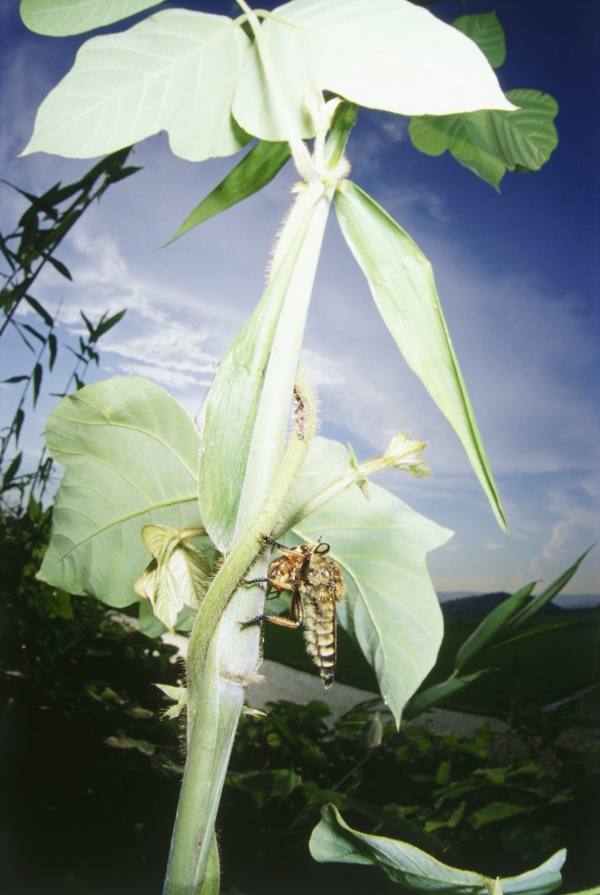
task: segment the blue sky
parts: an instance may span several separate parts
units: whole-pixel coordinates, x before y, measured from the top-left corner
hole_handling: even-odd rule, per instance
[[[321,398],[321,434],[352,443],[361,459],[383,451],[393,433],[405,431],[430,444],[425,453],[434,474],[426,481],[411,481],[392,473],[379,480],[419,511],[456,532],[451,542],[429,556],[429,567],[437,590],[477,592],[516,589],[534,578],[549,583],[598,538],[600,515],[600,416],[598,412],[600,337],[600,194],[598,175],[600,72],[600,4],[586,0],[470,0],[465,4],[447,0],[431,8],[442,19],[495,10],[507,36],[507,60],[497,72],[504,90],[522,87],[544,90],[557,98],[559,143],[548,164],[537,174],[506,174],[499,193],[446,155],[434,159],[416,152],[407,136],[407,119],[363,109],[348,146],[353,178],[404,227],[432,262],[440,297],[511,529],[510,540],[502,534],[454,434],[398,352],[375,309],[366,285],[332,219],[329,225],[305,340],[304,362]],[[34,292],[48,308],[58,308],[64,333],[79,334],[79,308],[93,318],[127,308],[126,320],[101,343],[103,363],[96,378],[127,374],[147,376],[165,387],[195,416],[218,361],[259,300],[275,236],[290,204],[294,173],[289,165],[265,191],[201,226],[169,248],[157,252],[192,209],[232,166],[231,158],[193,164],[171,156],[164,133],[137,145],[133,162],[145,169],[112,189],[85,216],[58,254],[73,274],[73,285],[49,271]],[[56,181],[71,182],[93,163],[38,154],[18,159],[31,134],[38,104],[70,66],[81,39],[52,39],[29,33],[20,22],[16,1],[0,7],[1,177],[29,191],[42,192]],[[600,593],[600,549],[595,549],[566,592]],[[16,193],[1,187],[0,225],[5,233],[25,206]],[[0,378],[27,370],[24,356],[2,346]],[[34,452],[52,401],[46,401],[30,419],[29,445]],[[197,3],[196,8],[236,15],[234,3]],[[12,411],[9,389],[0,390],[3,419]],[[67,356],[53,388],[63,387]]]

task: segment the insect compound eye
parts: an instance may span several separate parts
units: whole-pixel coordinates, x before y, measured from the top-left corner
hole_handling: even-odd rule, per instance
[[[326,543],[319,543],[317,547],[315,548],[314,553],[319,555],[323,555],[329,552],[330,548],[330,545]]]

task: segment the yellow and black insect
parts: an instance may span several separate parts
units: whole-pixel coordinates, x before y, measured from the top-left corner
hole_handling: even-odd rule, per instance
[[[264,620],[287,627],[297,628],[303,625],[308,652],[319,669],[320,675],[326,688],[333,684],[336,661],[336,603],[342,600],[346,592],[346,587],[341,570],[335,562],[325,556],[330,551],[330,545],[320,542],[289,548],[264,535],[265,543],[277,549],[282,553],[270,563],[267,577],[248,580],[243,579],[245,584],[266,583],[267,600],[271,589],[275,591],[278,598],[283,590],[291,592],[290,619],[263,614],[241,624],[242,629],[259,624]]]

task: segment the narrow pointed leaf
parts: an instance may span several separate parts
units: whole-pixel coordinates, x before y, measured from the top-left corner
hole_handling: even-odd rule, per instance
[[[311,514],[295,522],[291,532],[298,542],[316,542],[320,537],[331,546],[331,557],[340,564],[348,589],[347,597],[338,607],[338,621],[357,641],[376,674],[381,693],[398,724],[406,701],[417,689],[435,662],[443,634],[443,621],[438,601],[425,562],[427,552],[444,544],[452,533],[417,513],[390,492],[370,482],[368,501],[358,486],[352,486]],[[352,455],[342,444],[322,438],[316,438],[311,448],[306,466],[291,497],[288,517],[297,519],[298,509],[352,468]]]
[[[6,491],[19,469],[22,459],[22,452],[20,451],[11,461],[6,471],[3,476],[0,492]]]
[[[263,28],[270,58],[292,119],[299,132],[305,137],[314,136],[314,127],[305,105],[306,92],[329,90],[356,104],[406,115],[441,114],[484,108],[513,108],[500,89],[496,76],[479,48],[459,31],[436,18],[428,11],[404,0],[293,0],[268,13]],[[235,96],[233,112],[241,127],[262,139],[279,140],[288,139],[287,124],[277,107],[256,46],[247,51],[241,80]]]
[[[52,370],[57,357],[58,345],[57,337],[51,332],[48,337],[49,361],[49,369]]]
[[[23,424],[25,419],[25,414],[22,408],[18,408],[14,416],[14,433],[16,441],[18,442]]]
[[[171,149],[175,154],[192,161],[235,153],[250,139],[231,118],[231,107],[233,94],[249,39],[240,27],[227,17],[178,9],[158,12],[124,32],[90,39],[79,50],[73,68],[44,100],[37,113],[34,134],[23,154],[39,151],[80,158],[92,157],[126,147],[164,129],[169,133]]]
[[[51,263],[54,268],[63,276],[68,279],[72,281],[72,277],[67,267],[61,262],[57,259],[51,256],[48,256],[47,260]]]
[[[34,328],[28,324],[24,324],[22,329],[25,329],[32,335],[41,343],[45,343],[46,337],[40,333]]]
[[[332,804],[322,809],[322,819],[312,834],[309,845],[312,856],[319,862],[333,861],[343,863],[371,864],[384,871],[391,880],[408,888],[433,893],[455,893],[459,895],[485,895],[494,889],[495,879],[467,870],[461,870],[446,865],[419,849],[406,843],[380,836],[363,834],[349,827]],[[539,867],[515,877],[498,880],[501,892],[515,894],[520,893],[532,895],[541,895],[558,887],[562,881],[560,871],[566,856],[565,851],[559,851]]]
[[[493,640],[515,615],[531,594],[535,586],[535,581],[525,586],[505,600],[488,614],[462,645],[456,656],[454,664],[454,671],[457,672],[462,668],[478,653]]]
[[[507,626],[507,630],[511,631],[521,626],[546,605],[557,596],[558,596],[577,571],[580,565],[586,557],[593,547],[590,547],[574,564],[555,580],[552,584],[525,606],[513,617]]]
[[[36,363],[34,368],[33,375],[33,406],[35,407],[39,396],[43,375],[43,369],[41,363]]]
[[[440,306],[430,263],[406,233],[369,197],[350,181],[345,181],[335,194],[335,204],[339,222],[346,240],[365,276],[378,309],[407,362],[423,383],[456,432],[502,528],[507,531],[507,525],[488,463],[470,401]]]
[[[204,221],[248,197],[261,189],[272,180],[290,157],[290,151],[288,143],[261,141],[255,145],[226,177],[190,214],[180,226],[168,244]]]
[[[95,0],[21,0],[20,12],[24,24],[31,30],[37,33],[56,37],[78,34],[108,25],[160,4],[160,0],[115,0],[99,3]]]
[[[505,171],[538,171],[547,160],[559,141],[553,121],[559,109],[556,102],[550,95],[533,90],[512,90],[506,94],[519,108],[513,112],[487,110],[438,117],[426,116],[411,119],[409,134],[416,149],[431,155],[439,155],[448,149],[458,162],[498,188]]]
[[[46,310],[33,296],[26,294],[24,297],[26,302],[42,317],[47,326],[52,327],[54,323],[52,316]]]
[[[126,313],[126,308],[108,318],[102,318],[95,329],[94,334],[94,341],[96,341],[111,329],[123,318]]]
[[[300,348],[320,243],[331,200],[322,194],[302,217],[297,231],[252,316],[223,359],[209,393],[202,442],[199,481],[200,506],[205,527],[216,546],[223,554],[230,551],[240,524],[239,511],[244,499],[244,488],[253,489],[258,466],[276,471],[283,451]],[[247,506],[245,512],[256,514],[261,505]],[[242,524],[244,529],[250,523],[247,518]],[[259,502],[267,497],[263,489]]]
[[[133,584],[148,563],[148,555],[141,538],[141,528],[147,524],[161,524],[176,528],[201,525],[197,499],[197,473],[199,438],[193,422],[179,404],[153,383],[136,377],[117,377],[106,382],[96,383],[62,399],[50,416],[46,428],[46,442],[52,457],[66,469],[54,503],[52,537],[39,574],[40,579],[75,594],[89,594],[113,606],[124,606],[136,601]]]
[[[469,675],[454,677],[425,689],[410,700],[404,712],[404,720],[409,721],[437,706],[445,700],[471,684],[484,675],[489,673],[490,669],[485,669]]]

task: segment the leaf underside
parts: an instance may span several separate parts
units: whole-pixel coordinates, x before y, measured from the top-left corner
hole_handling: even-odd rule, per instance
[[[183,528],[201,525],[197,499],[197,476],[199,437],[193,422],[180,405],[160,387],[146,380],[134,377],[118,377],[91,385],[61,400],[49,417],[46,430],[47,444],[52,457],[66,469],[54,502],[52,538],[39,574],[43,580],[70,593],[91,595],[113,606],[126,606],[136,601],[133,584],[148,563],[149,557],[141,538],[141,527],[151,523]]]

